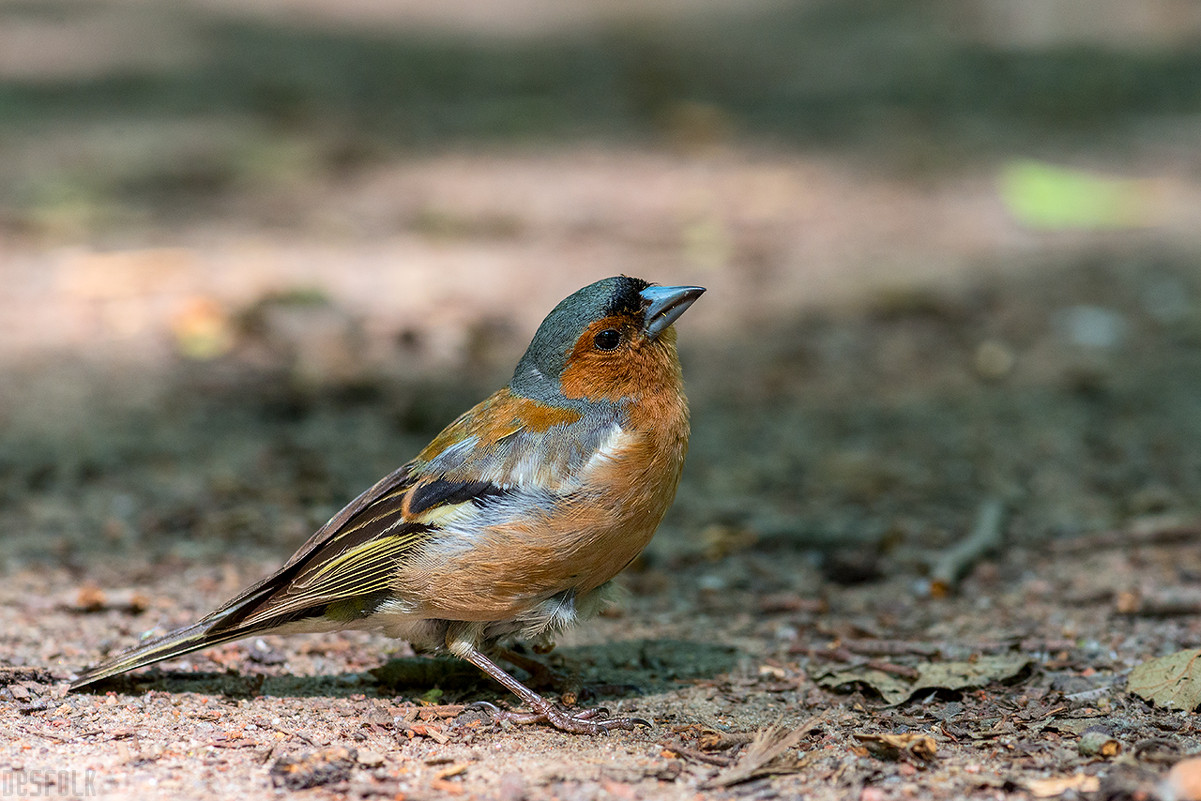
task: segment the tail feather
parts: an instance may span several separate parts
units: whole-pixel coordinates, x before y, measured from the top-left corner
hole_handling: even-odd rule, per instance
[[[220,630],[215,621],[202,621],[173,631],[118,654],[98,665],[85,671],[69,684],[72,690],[88,685],[133,669],[216,645],[240,639],[257,632],[240,628]]]
[[[247,622],[247,617],[269,603],[286,575],[286,567],[247,589],[224,605],[193,624],[177,629],[128,649],[85,671],[70,684],[71,691],[130,670],[206,648],[269,632],[306,619],[320,620],[326,608],[320,604],[305,606],[278,614],[256,617],[253,622]]]

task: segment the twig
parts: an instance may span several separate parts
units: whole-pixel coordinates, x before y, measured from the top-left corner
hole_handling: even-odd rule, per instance
[[[72,741],[73,737],[67,736],[62,736],[29,728],[22,726],[17,726],[18,730],[26,735],[39,737],[61,743]]]
[[[314,747],[320,747],[319,745],[307,736],[297,731],[288,730],[276,725],[268,724],[270,728],[277,732],[285,735],[289,737],[294,737]]]
[[[1127,592],[1119,593],[1115,610],[1120,614],[1130,616],[1160,618],[1186,616],[1201,614],[1201,593],[1183,588],[1173,588],[1157,591],[1151,594],[1142,594],[1135,592]]]
[[[982,503],[977,513],[975,524],[969,535],[941,555],[931,571],[931,592],[936,595],[948,594],[977,562],[995,552],[1002,545],[1004,528],[1004,505],[998,498],[991,498]]]
[[[426,721],[431,720],[436,718],[440,719],[453,718],[457,716],[467,709],[467,705],[463,704],[437,704],[418,707],[416,717]]]

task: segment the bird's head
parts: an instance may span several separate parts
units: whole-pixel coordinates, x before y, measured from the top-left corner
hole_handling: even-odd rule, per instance
[[[559,303],[541,324],[515,372],[510,388],[517,394],[545,402],[560,403],[564,400],[617,402],[679,386],[680,376],[673,323],[706,289],[698,286],[656,286],[637,278],[620,276],[604,279],[580,289]]]

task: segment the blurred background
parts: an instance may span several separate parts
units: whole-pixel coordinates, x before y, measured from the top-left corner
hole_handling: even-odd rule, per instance
[[[459,412],[505,382],[537,323],[557,301],[585,283],[617,273],[711,288],[679,325],[696,431],[684,487],[651,559],[704,560],[785,543],[829,553],[830,577],[872,575],[876,559],[955,542],[984,498],[1000,498],[1012,512],[1011,536],[1030,541],[1196,510],[1201,480],[1201,274],[1201,6],[1190,0],[957,0],[945,2],[493,0],[452,4],[407,0],[0,0],[0,559],[6,571],[63,569],[54,582],[118,583],[174,563],[277,563],[344,502],[409,456]]]

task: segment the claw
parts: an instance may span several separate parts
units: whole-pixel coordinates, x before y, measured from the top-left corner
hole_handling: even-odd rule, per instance
[[[493,719],[515,723],[546,723],[564,732],[580,734],[603,734],[615,729],[632,730],[638,725],[650,727],[650,722],[640,718],[607,718],[608,710],[601,708],[581,711],[574,715],[554,705],[527,687],[500,668],[472,644],[459,643],[456,653],[473,664],[524,701],[534,711],[525,713],[502,710],[484,701],[481,707],[489,710]]]
[[[479,709],[483,710],[494,716],[502,711],[498,706],[490,702],[481,700],[473,702],[467,705],[466,708],[470,710]]]

